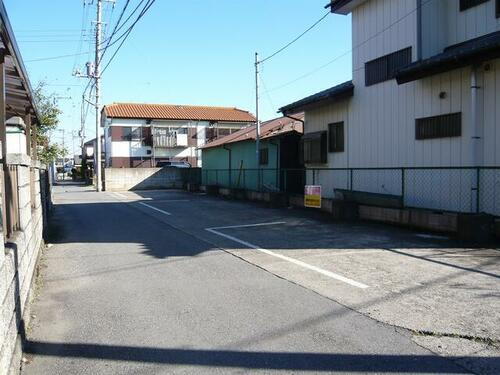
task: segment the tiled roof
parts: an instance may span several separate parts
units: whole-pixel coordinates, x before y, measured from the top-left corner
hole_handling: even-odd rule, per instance
[[[303,125],[301,121],[297,121],[304,119],[304,114],[300,113],[292,116],[298,120],[291,119],[287,117],[282,117],[261,123],[261,139],[267,139],[282,135],[294,131],[301,134],[303,133]],[[241,129],[234,133],[207,143],[204,147],[200,147],[204,149],[216,147],[226,144],[234,143],[249,140],[256,140],[256,126],[254,125],[248,127]]]
[[[189,120],[212,121],[245,122],[254,122],[255,118],[251,113],[236,108],[222,107],[197,106],[179,105],[157,104],[121,103],[115,103],[105,106],[103,110],[105,115],[110,118],[156,119],[167,120]]]

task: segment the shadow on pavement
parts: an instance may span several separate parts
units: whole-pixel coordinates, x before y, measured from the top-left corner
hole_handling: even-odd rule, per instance
[[[45,356],[113,360],[133,362],[212,367],[300,371],[356,372],[393,373],[427,373],[436,374],[451,373],[458,374],[469,372],[448,361],[456,358],[442,358],[431,355],[383,355],[305,353],[295,352],[254,352],[227,350],[168,349],[141,347],[87,344],[71,344],[40,342],[27,342],[26,353]],[[498,361],[498,358],[486,358],[486,362]],[[459,360],[467,360],[467,357],[460,357]]]

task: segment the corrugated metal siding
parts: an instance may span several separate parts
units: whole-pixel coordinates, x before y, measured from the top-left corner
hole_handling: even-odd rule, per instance
[[[423,1],[422,12],[423,49],[422,54],[423,58],[429,57],[443,51],[446,47],[491,33],[500,30],[500,18],[496,18],[496,9],[495,0],[489,0],[482,4],[475,6],[464,11],[460,11],[460,1],[456,0],[429,0]]]

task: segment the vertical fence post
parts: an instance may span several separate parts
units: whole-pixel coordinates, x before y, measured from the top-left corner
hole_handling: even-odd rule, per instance
[[[246,180],[246,169],[243,169],[243,186],[245,190],[247,189]]]
[[[315,174],[316,170],[314,168],[312,171],[313,176],[312,176],[313,178],[312,185],[315,185],[316,183],[316,172]]]
[[[284,188],[284,192],[288,192],[287,182],[287,178],[288,170],[286,169],[283,171],[284,175],[283,182]]]
[[[405,178],[406,172],[405,168],[402,168],[401,171],[401,191],[403,207],[405,207]]]
[[[353,170],[351,167],[350,172],[350,190],[353,191]]]
[[[216,186],[220,185],[218,183],[218,170],[215,170],[216,176]]]
[[[478,167],[476,167],[476,213],[479,213],[480,211],[480,168]]]

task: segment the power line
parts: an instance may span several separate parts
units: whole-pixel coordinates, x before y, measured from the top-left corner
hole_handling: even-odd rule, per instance
[[[103,43],[109,43],[116,33],[122,29],[137,11],[140,7],[146,0],[141,0],[128,16],[122,23],[120,26],[118,21],[111,36],[102,42]],[[127,0],[127,3],[126,3],[122,12],[123,13],[120,17],[120,21],[122,19],[127,8],[129,4],[130,0]],[[123,36],[127,31],[125,31],[118,39],[122,38]],[[148,0],[149,3],[150,0]]]
[[[101,75],[105,72],[112,62],[117,55],[119,51],[124,44],[128,37],[129,37],[135,26],[142,18],[147,12],[155,2],[157,0],[149,0],[149,2],[147,3],[134,23],[129,27],[128,32],[125,36],[120,44],[117,48],[112,56],[106,65],[103,69]]]
[[[111,41],[112,40],[109,41],[103,54],[104,55],[106,51],[106,49],[116,44],[121,40],[124,38],[128,38],[129,35],[132,30],[139,21],[149,9],[153,4],[156,0],[148,0],[148,1],[134,22],[130,25],[128,29],[124,32],[115,40]],[[118,31],[125,25],[138,8],[139,7],[136,7],[129,17],[124,22],[117,30]],[[142,0],[140,4],[138,6],[142,4],[145,0]]]
[[[130,0],[127,0],[125,4],[124,5],[112,32],[108,38],[107,37],[106,45],[104,48],[103,54],[101,56],[101,61],[103,57],[107,50],[110,46],[111,41],[116,34],[120,25],[120,23],[127,9],[130,4]]]
[[[333,59],[318,67],[309,72],[302,75],[295,79],[276,87],[270,89],[268,92],[273,92],[288,86],[296,82],[314,74],[319,71],[332,64],[341,58],[351,53],[365,44],[388,30],[403,20],[417,11],[432,0],[428,0],[419,5],[414,9],[400,18],[383,29],[362,42],[353,47],[349,50],[339,55]]]
[[[33,62],[44,61],[60,59],[77,56],[81,55],[85,55],[89,52],[82,52],[84,53],[73,54],[63,55],[47,57],[34,59],[29,60],[25,60],[26,63]]]
[[[259,61],[259,64],[263,63],[279,54],[299,40],[310,31],[314,28],[326,18],[331,12],[329,11],[324,15],[317,21],[311,26],[302,33],[287,44],[278,50],[267,57]]]

